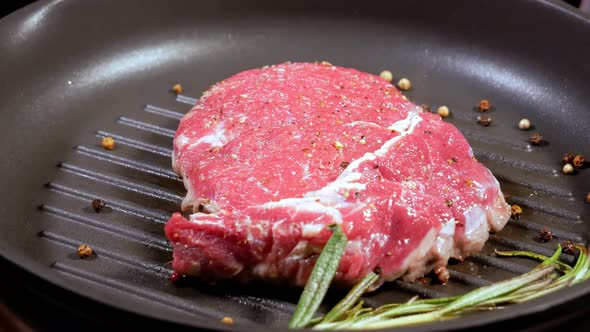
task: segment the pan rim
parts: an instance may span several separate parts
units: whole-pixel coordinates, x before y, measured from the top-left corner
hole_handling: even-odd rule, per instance
[[[510,311],[497,311],[479,315],[472,315],[478,319],[463,318],[442,323],[434,323],[411,327],[415,331],[456,329],[481,326],[503,319],[508,319],[530,315],[541,312],[559,304],[576,300],[588,295],[590,291],[590,283],[585,283],[567,288],[559,291],[558,296],[546,297],[523,304],[513,305]],[[140,311],[129,308],[113,300],[101,298],[93,294],[84,294],[78,289],[49,267],[39,263],[15,248],[0,242],[0,255],[6,260],[30,273],[55,285],[85,298],[114,307],[125,312],[133,313],[145,317],[149,317]],[[564,4],[558,0],[536,0],[528,2],[532,5],[544,6],[561,15],[566,15],[590,26],[590,15],[574,10],[574,8]],[[8,15],[0,21],[0,29],[12,25],[27,14],[33,11],[50,5],[59,0],[42,0]],[[182,320],[182,325],[203,327],[220,330],[224,327],[212,322],[205,322],[200,319],[199,326]],[[155,314],[154,318],[173,323],[180,323]],[[248,325],[236,326],[231,327],[237,330],[244,331],[248,330]]]

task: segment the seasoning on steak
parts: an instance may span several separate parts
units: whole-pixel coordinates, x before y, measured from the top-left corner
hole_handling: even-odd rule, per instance
[[[283,280],[301,286],[306,283],[315,261],[331,234],[325,226],[339,222],[350,240],[335,277],[335,283],[351,286],[377,267],[381,267],[380,282],[401,278],[412,281],[430,271],[445,267],[450,257],[460,259],[481,249],[488,237],[488,231],[499,231],[509,219],[511,212],[492,173],[476,160],[466,140],[454,126],[441,120],[437,114],[426,113],[406,99],[391,83],[374,75],[326,64],[302,63],[287,63],[242,72],[212,86],[181,121],[174,140],[173,167],[183,179],[187,192],[181,209],[193,211],[188,219],[175,212],[164,229],[174,248],[173,269],[181,274],[196,275],[206,279],[252,279]]]

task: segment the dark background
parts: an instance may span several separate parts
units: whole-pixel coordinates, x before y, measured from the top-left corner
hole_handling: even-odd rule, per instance
[[[30,3],[35,2],[35,0],[2,0],[0,6],[0,18]],[[581,1],[582,0],[563,0],[566,2],[572,5],[578,7]]]

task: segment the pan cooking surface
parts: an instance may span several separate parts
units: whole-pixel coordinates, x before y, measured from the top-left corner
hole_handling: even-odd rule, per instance
[[[412,90],[405,94],[416,104],[448,105],[453,115],[447,120],[459,127],[471,144],[478,159],[493,171],[511,202],[524,208],[521,220],[511,220],[502,232],[492,235],[483,251],[462,262],[451,262],[449,285],[395,282],[366,297],[367,303],[374,305],[406,300],[413,295],[432,297],[454,295],[528,271],[534,262],[493,257],[493,249],[522,249],[550,255],[559,241],[568,240],[586,243],[589,231],[590,205],[583,201],[590,188],[588,168],[569,176],[561,175],[561,153],[573,151],[589,155],[590,92],[590,41],[590,21],[552,3],[521,1],[508,9],[483,1],[425,3],[413,2],[346,4],[340,1],[277,6],[263,0],[247,6],[231,0],[213,3],[137,1],[91,3],[81,2],[42,1],[0,21],[0,34],[9,38],[0,41],[1,71],[11,84],[0,90],[0,129],[4,138],[0,183],[0,253],[33,273],[81,294],[126,310],[199,327],[224,328],[219,319],[227,315],[236,319],[235,329],[285,327],[301,290],[264,284],[211,286],[198,283],[179,288],[170,283],[171,248],[163,234],[163,226],[170,214],[178,209],[185,190],[170,166],[171,143],[178,121],[209,85],[241,70],[283,61],[325,61],[374,73],[387,69],[412,81]],[[408,329],[445,329],[482,324],[545,310],[587,294],[590,286],[583,284],[508,310],[473,315],[464,319]],[[473,109],[481,98],[491,99],[493,124],[486,128],[476,125],[477,112]],[[80,260],[75,249],[84,242],[97,253],[90,259]],[[542,244],[536,239],[541,228],[548,227],[558,239]],[[540,146],[529,145],[528,138],[534,131],[542,133],[547,143]],[[116,148],[110,152],[99,147],[101,137],[115,137]],[[93,212],[91,201],[99,196],[109,203],[102,213]],[[519,118],[528,117],[535,127],[527,132],[516,128]],[[168,91],[174,83],[182,83],[187,94],[176,96]],[[343,294],[333,290],[327,301],[336,299]],[[526,17],[535,17],[534,28]]]

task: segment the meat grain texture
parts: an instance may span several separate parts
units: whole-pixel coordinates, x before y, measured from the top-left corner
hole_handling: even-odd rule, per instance
[[[323,63],[287,63],[242,72],[212,86],[181,121],[174,140],[173,167],[182,178],[188,191],[181,208],[192,211],[187,219],[179,213],[174,213],[164,229],[174,248],[173,268],[177,273],[200,276],[205,279],[237,279],[246,281],[255,278],[284,281],[301,286],[305,284],[318,256],[331,234],[327,225],[340,223],[349,241],[335,277],[335,284],[350,286],[378,267],[382,271],[376,287],[384,282],[400,278],[411,281],[433,270],[443,273],[449,257],[461,259],[483,247],[490,231],[499,231],[509,219],[510,207],[506,204],[497,181],[488,169],[476,160],[468,143],[456,127],[442,120],[437,114],[425,113],[401,94],[392,84],[374,75]]]

